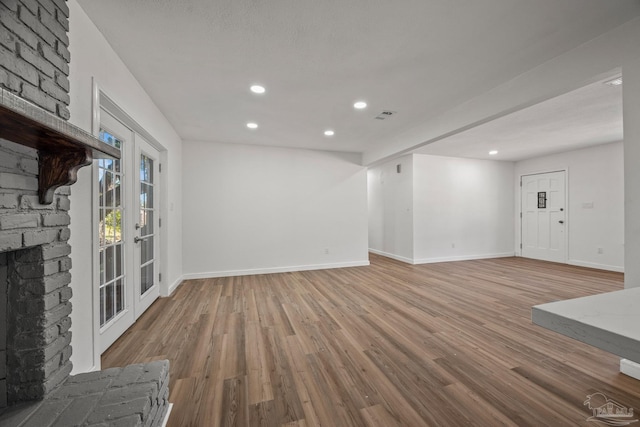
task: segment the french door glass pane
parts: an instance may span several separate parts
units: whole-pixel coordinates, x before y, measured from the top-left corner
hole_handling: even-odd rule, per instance
[[[153,267],[153,263],[148,264],[148,265],[141,267],[141,294],[143,294],[149,290],[153,285],[154,273]]]
[[[99,195],[99,222],[98,226],[100,257],[100,325],[103,326],[124,310],[125,305],[123,285],[124,281],[124,263],[123,220],[123,193],[124,177],[122,173],[121,160],[107,159],[99,159],[98,163]],[[101,130],[99,135],[101,140],[121,150],[123,142],[105,130]]]
[[[119,312],[123,310],[124,306],[124,284],[122,279],[119,279],[116,283],[116,312]]]
[[[154,239],[152,235],[145,240],[141,242],[141,264],[145,264],[148,262],[153,260],[153,251]]]

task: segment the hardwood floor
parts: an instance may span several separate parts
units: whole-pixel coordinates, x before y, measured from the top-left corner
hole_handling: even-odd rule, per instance
[[[158,300],[102,357],[103,368],[167,358],[171,363],[170,401],[174,404],[169,426],[429,426],[487,425],[538,426],[588,425],[589,410],[583,404],[589,394],[598,392],[640,413],[640,382],[618,373],[620,358],[531,324],[530,309],[534,304],[623,289],[623,274],[517,258],[493,259],[412,266],[371,254],[371,267],[185,281],[171,297]]]

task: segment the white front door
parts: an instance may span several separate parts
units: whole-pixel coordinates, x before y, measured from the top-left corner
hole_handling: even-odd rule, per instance
[[[557,262],[566,263],[566,226],[565,171],[522,176],[521,202],[522,222],[522,256],[525,257]]]
[[[159,295],[159,267],[158,263],[159,221],[159,152],[140,136],[102,108],[100,114],[100,139],[121,150],[121,160],[98,159],[97,176],[98,211],[97,218],[98,237],[96,281],[99,293],[99,303],[100,347],[102,353],[134,323]]]

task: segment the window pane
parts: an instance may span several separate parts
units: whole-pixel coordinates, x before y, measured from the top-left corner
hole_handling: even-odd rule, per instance
[[[147,200],[146,207],[149,208],[154,208],[154,200],[153,196],[154,196],[153,190],[153,186],[151,185],[147,185],[146,194],[147,192]]]
[[[142,209],[147,207],[147,195],[145,189],[146,191],[146,184],[141,184],[140,195],[140,208]]]
[[[142,209],[140,209],[139,215],[140,213],[139,220],[139,227],[141,230],[141,235],[145,235],[144,234],[143,232],[146,225],[146,210]]]
[[[153,234],[154,230],[153,226],[154,212],[151,210],[145,210],[141,212],[142,217],[143,216],[144,220],[142,223],[141,235],[144,236],[148,235]]]
[[[146,263],[154,258],[153,249],[153,245],[154,239],[152,235],[145,240],[141,242],[141,265]]]
[[[100,287],[100,322],[101,326],[104,325],[105,321],[105,288]]]
[[[154,208],[153,191],[153,186],[148,184],[142,183],[140,191],[140,202],[141,208]]]
[[[144,155],[141,155],[140,168],[140,180],[144,182],[153,182],[153,160],[148,157]]]
[[[105,289],[105,322],[107,322],[114,317],[114,283],[109,283]]]
[[[115,246],[116,250],[116,273],[115,271],[116,278],[121,277],[123,274],[123,264],[122,260],[123,250],[123,244],[119,244]]]
[[[115,264],[114,251],[114,246],[107,246],[105,253],[106,253],[105,260],[105,274],[106,272],[105,278],[107,283],[114,279],[114,268]]]
[[[99,243],[100,247],[104,246],[106,241],[105,228],[105,211],[104,209],[100,209],[99,216]]]
[[[122,210],[118,209],[113,211],[114,235],[115,239],[113,240],[116,242],[121,242],[122,240]]]
[[[100,283],[102,286],[105,282],[105,263],[104,250],[100,249],[99,257],[100,259]]]
[[[113,207],[114,205],[115,194],[114,187],[114,174],[107,171],[105,174],[105,207]]]
[[[105,185],[106,175],[103,169],[99,169],[99,189],[98,187],[99,194],[99,204],[100,206],[104,206],[105,202],[105,195],[106,187]]]
[[[115,243],[114,242],[115,230],[114,226],[115,220],[114,222],[115,215],[113,209],[106,209],[105,212],[105,243],[106,245]]]
[[[153,285],[153,263],[148,265],[141,268],[141,295],[147,292]]]
[[[120,313],[123,310],[124,306],[124,287],[122,279],[121,279],[116,282],[116,313]]]
[[[122,196],[121,184],[120,180],[120,176],[116,175],[114,186],[115,191],[114,196],[114,207],[119,207],[121,206]]]

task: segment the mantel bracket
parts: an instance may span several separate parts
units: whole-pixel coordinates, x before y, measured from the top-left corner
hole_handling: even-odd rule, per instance
[[[39,182],[38,194],[40,204],[52,204],[55,190],[61,186],[74,184],[77,180],[77,171],[81,168],[91,164],[93,159],[92,153],[90,149],[78,149],[76,150],[68,150],[61,152],[52,152],[44,150],[39,150],[39,174],[38,178]]]
[[[94,136],[81,129],[4,89],[0,87],[0,138],[18,144],[35,149],[38,153],[39,184],[38,193],[40,204],[49,204],[53,202],[55,190],[61,186],[74,184],[77,180],[77,172],[80,168],[91,164],[94,158],[120,159],[121,155],[120,150],[100,140]]]

